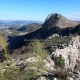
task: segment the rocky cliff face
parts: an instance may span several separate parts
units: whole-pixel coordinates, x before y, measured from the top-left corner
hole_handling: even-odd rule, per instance
[[[80,66],[80,36],[75,36],[77,37],[73,37],[68,46],[63,48],[64,49],[58,49],[58,48],[51,54],[55,56],[54,57],[58,56],[57,57],[61,54],[65,62],[65,67],[68,68],[72,69],[72,71],[76,71],[74,70],[77,69],[76,72],[79,76],[80,71],[79,73],[80,68],[79,70]],[[76,67],[77,67],[77,68],[76,69]],[[80,79],[80,76],[79,77]]]

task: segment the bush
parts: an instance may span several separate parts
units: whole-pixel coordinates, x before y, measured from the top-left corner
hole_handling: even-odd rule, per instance
[[[39,41],[40,40],[34,40],[28,45],[29,51],[32,51],[30,52],[34,54],[33,55],[37,57],[45,58],[49,55],[46,54],[48,53],[44,48],[44,43]]]
[[[56,77],[60,80],[68,80],[69,74],[68,70],[66,69],[60,69],[60,70],[55,72],[54,75]]]
[[[55,61],[55,66],[57,67],[64,68],[65,64],[64,59],[63,60],[61,53],[57,58],[56,56],[54,63]]]
[[[8,44],[6,40],[0,35],[0,48],[2,48],[2,52],[5,58],[6,59],[10,61],[11,61],[11,58],[9,54],[8,48]]]
[[[29,71],[27,72],[23,70],[21,71],[18,69],[14,69],[16,68],[12,69],[5,69],[7,70],[2,73],[0,71],[0,80],[36,80],[38,78],[38,74],[37,76],[36,71],[33,71],[35,70]]]

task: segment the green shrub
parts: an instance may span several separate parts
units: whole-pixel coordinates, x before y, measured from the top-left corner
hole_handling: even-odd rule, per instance
[[[56,77],[60,80],[68,80],[69,74],[68,70],[66,69],[60,69],[60,70],[55,72],[54,75]]]
[[[35,79],[39,76],[35,73],[37,72],[33,70],[31,72],[31,70],[27,72],[23,70],[21,71],[18,69],[14,69],[16,68],[12,69],[5,69],[7,70],[2,73],[0,71],[0,80],[37,80]]]
[[[58,67],[63,68],[65,65],[64,58],[63,60],[61,53],[57,58],[56,56],[54,63],[55,61],[55,66]]]
[[[5,57],[7,58],[5,59],[11,61],[11,58],[9,54],[8,48],[8,44],[6,40],[0,35],[0,47],[4,50],[1,52],[3,52]]]
[[[29,51],[30,49],[31,53],[33,53],[33,55],[37,57],[45,58],[49,55],[46,54],[48,53],[44,48],[44,43],[39,41],[40,40],[33,40],[29,45]]]

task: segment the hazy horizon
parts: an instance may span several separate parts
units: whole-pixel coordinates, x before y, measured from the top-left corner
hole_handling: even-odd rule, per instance
[[[51,0],[45,0],[47,1],[43,0],[0,0],[0,20],[25,20],[40,21],[44,21],[45,19],[48,15],[48,14],[55,13],[59,13],[68,18],[72,20],[80,20],[80,10],[79,6],[80,4],[80,0],[60,0],[62,1],[58,0],[53,0],[55,1]]]

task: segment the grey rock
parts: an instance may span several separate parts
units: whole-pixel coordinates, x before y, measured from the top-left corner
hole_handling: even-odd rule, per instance
[[[47,80],[45,77],[41,76],[41,77],[36,80]]]
[[[24,61],[23,60],[19,60],[16,64],[17,67],[21,69],[23,69],[25,66],[26,65]]]

